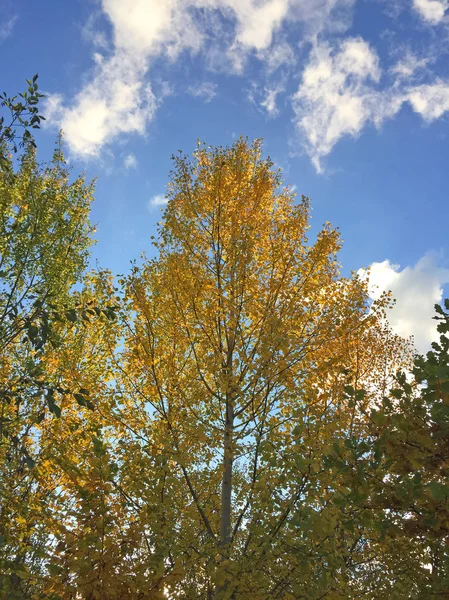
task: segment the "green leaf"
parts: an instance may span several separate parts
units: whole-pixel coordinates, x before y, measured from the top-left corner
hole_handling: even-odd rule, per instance
[[[54,400],[54,390],[50,389],[47,393],[46,397],[46,401],[49,409],[57,418],[60,418],[61,414],[61,408],[57,405],[56,404]]]
[[[362,389],[358,389],[360,390],[357,390],[355,395],[356,399],[356,400],[360,401],[364,399],[366,395],[366,391]]]
[[[70,322],[75,323],[77,320],[77,315],[75,310],[73,309],[69,309],[71,310],[66,311],[66,317]]]
[[[14,574],[16,576],[20,579],[24,580],[28,578],[29,577],[29,573],[22,567],[19,569],[15,569]]]
[[[387,419],[386,415],[382,412],[376,411],[378,410],[373,409],[371,413],[371,417],[373,421],[376,425],[381,426],[385,424]]]
[[[54,404],[51,404],[53,405],[49,406],[50,411],[58,418],[60,418],[61,414],[61,409],[58,405]]]
[[[427,487],[431,493],[433,497],[437,500],[445,500],[449,495],[449,486],[444,485],[437,481],[433,481],[427,485]]]
[[[95,408],[93,404],[86,396],[81,393],[75,393],[73,394],[77,402],[80,406],[86,407],[91,410],[95,410],[93,409]],[[86,392],[86,390],[80,390],[80,392],[82,391]]]
[[[74,397],[75,399],[79,405],[85,407],[86,405],[86,400],[84,396],[80,394],[76,393],[75,392]]]
[[[445,404],[435,404],[431,407],[430,412],[433,420],[438,423],[442,422],[449,418],[449,406]]]
[[[93,436],[92,439],[94,450],[94,454],[98,457],[102,457],[106,455],[106,448],[103,442],[97,437]]]
[[[25,460],[28,467],[30,469],[34,468],[35,464],[35,462],[31,457],[27,456]]]

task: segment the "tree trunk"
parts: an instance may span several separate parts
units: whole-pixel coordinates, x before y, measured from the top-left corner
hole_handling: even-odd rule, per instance
[[[224,448],[223,469],[221,509],[220,543],[223,550],[228,547],[231,541],[231,505],[232,483],[233,451],[232,447],[233,439],[233,422],[234,418],[233,411],[233,407],[229,401],[227,409],[227,416],[224,435]]]
[[[221,508],[220,533],[220,541],[221,563],[229,558],[231,539],[231,507],[232,485],[233,453],[234,408],[230,398],[227,398],[226,419],[224,434],[223,476],[222,481]],[[216,587],[214,598],[218,599],[223,598],[228,586],[228,581]]]

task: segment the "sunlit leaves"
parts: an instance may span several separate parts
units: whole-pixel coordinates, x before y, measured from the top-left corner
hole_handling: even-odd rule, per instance
[[[368,437],[373,419],[381,429],[388,422],[384,414],[370,411],[368,406],[381,399],[380,389],[390,386],[395,369],[408,361],[407,345],[390,334],[381,321],[388,299],[383,298],[368,312],[365,284],[356,277],[341,278],[336,257],[340,244],[338,233],[327,223],[312,244],[307,241],[309,199],[296,201],[269,160],[262,160],[260,141],[251,145],[241,138],[230,149],[200,146],[192,158],[177,154],[168,190],[169,200],[158,240],[159,258],[135,269],[126,282],[126,300],[135,317],[130,324],[125,350],[125,375],[119,378],[127,392],[126,418],[143,434],[151,425],[150,413],[165,429],[164,446],[182,472],[177,493],[190,497],[188,508],[176,516],[182,531],[194,536],[207,535],[216,541],[209,549],[209,583],[219,597],[264,598],[281,582],[287,599],[302,590],[304,597],[317,597],[336,585],[349,598],[356,570],[346,562],[349,552],[363,566],[363,547],[355,542],[371,521],[359,507],[371,494],[364,486],[364,472],[372,458],[372,440]],[[327,541],[339,527],[352,533],[337,544]],[[303,557],[313,549],[313,554],[304,564]],[[342,575],[336,579],[333,563]],[[232,467],[232,484],[227,472]]]
[[[338,232],[326,223],[313,241],[308,239],[309,199],[294,197],[269,159],[262,158],[261,143],[240,139],[230,148],[199,147],[192,157],[176,155],[168,189],[169,202],[155,244],[158,254],[116,280],[108,270],[80,276],[86,261],[90,230],[87,220],[90,189],[81,179],[70,185],[59,153],[50,169],[40,171],[29,153],[14,183],[3,183],[5,241],[0,241],[6,267],[0,271],[5,352],[0,357],[2,511],[0,515],[0,596],[27,598],[127,600],[181,599],[250,600],[341,598],[431,598],[447,591],[447,471],[449,342],[444,335],[427,356],[412,361],[410,344],[393,335],[383,318],[391,300],[387,294],[369,306],[366,283],[355,275],[341,277],[337,260],[340,243]],[[65,262],[58,259],[72,233],[79,242]],[[441,333],[448,331],[445,309],[436,310]],[[37,189],[48,204],[34,205],[32,189]],[[47,224],[35,233],[32,222]]]

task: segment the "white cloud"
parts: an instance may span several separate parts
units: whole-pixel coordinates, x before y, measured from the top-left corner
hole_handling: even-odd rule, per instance
[[[259,111],[267,114],[269,118],[274,118],[278,116],[279,112],[277,104],[277,96],[285,91],[284,79],[277,82],[263,87],[255,81],[251,81],[246,91],[247,100],[256,107]]]
[[[210,82],[204,82],[198,85],[192,85],[187,88],[187,92],[191,95],[203,99],[205,103],[210,103],[217,93],[217,84]]]
[[[411,87],[413,74],[426,66],[428,61],[408,55],[386,73],[396,81],[381,89],[381,69],[376,51],[362,38],[347,38],[334,45],[323,41],[326,33],[343,33],[350,24],[355,0],[212,0],[101,0],[102,13],[112,24],[112,39],[106,39],[97,15],[89,20],[82,34],[94,45],[92,73],[70,102],[58,94],[48,94],[46,109],[50,122],[64,130],[66,140],[72,153],[84,158],[97,157],[114,141],[129,134],[145,135],[159,105],[171,91],[170,82],[159,86],[156,79],[149,84],[152,63],[162,56],[170,63],[186,52],[204,54],[208,66],[243,74],[249,55],[263,62],[265,77],[282,68],[282,77],[297,61],[297,52],[286,40],[289,23],[298,33],[298,41],[304,50],[308,41],[312,43],[312,49],[303,68],[301,81],[292,102],[295,115],[294,122],[303,145],[318,171],[322,170],[322,160],[343,136],[358,136],[368,123],[379,126],[397,113],[405,101],[427,121],[437,119],[448,110],[448,84],[442,81]],[[256,104],[271,116],[278,114],[277,98],[287,83],[284,77],[281,87],[264,82],[258,83]],[[213,83],[204,83],[196,87],[190,86],[187,91],[209,102],[217,91]],[[439,14],[435,5],[444,6],[449,0],[414,0],[416,5]]]
[[[155,83],[157,87],[157,96],[159,99],[163,99],[167,97],[175,95],[175,86],[171,83],[165,80],[157,79],[156,78]]]
[[[148,201],[148,207],[150,210],[155,207],[165,206],[168,202],[168,198],[163,194],[158,194],[154,196]]]
[[[401,58],[390,70],[395,77],[401,80],[409,80],[415,76],[416,74],[424,71],[432,61],[432,57],[417,57],[408,47]]]
[[[271,118],[278,116],[279,112],[277,105],[277,96],[283,92],[284,92],[284,86],[281,84],[276,85],[278,86],[264,88],[264,99],[259,103],[266,111]]]
[[[284,26],[289,23],[293,23],[298,36],[297,44],[304,45],[315,39],[324,32],[343,32],[350,26],[352,18],[352,9],[357,0],[271,0],[185,0],[185,5],[209,9],[207,20],[213,21],[212,35],[207,38],[207,49],[207,65],[214,70],[243,74],[249,56],[254,55],[263,63],[268,73],[272,73],[281,66],[292,66],[297,63],[294,49],[285,40]],[[234,23],[233,32],[229,35],[229,22]],[[218,19],[217,14],[227,17],[225,21]]]
[[[183,50],[188,48],[197,50],[201,47],[202,37],[188,9],[192,2],[183,2],[179,0],[135,0],[102,0],[103,9],[114,26],[114,42],[117,49],[148,57],[166,53],[169,57],[174,58]]]
[[[389,260],[373,263],[370,268],[369,281],[369,294],[372,299],[377,299],[382,292],[391,290],[393,296],[396,300],[394,307],[388,311],[387,318],[394,332],[404,337],[414,336],[415,347],[422,353],[429,351],[431,342],[438,340],[439,335],[436,329],[436,323],[432,318],[434,314],[434,304],[441,302],[443,295],[443,286],[449,283],[449,269],[437,265],[438,256],[430,253],[424,256],[413,266],[408,266],[402,269],[400,265],[392,264]],[[363,269],[358,272],[363,275]]]
[[[381,70],[377,53],[362,38],[350,38],[345,40],[335,49],[324,43],[316,45],[302,74],[302,79],[297,91],[292,100],[295,115],[294,123],[300,136],[300,142],[308,153],[317,171],[323,172],[322,159],[329,154],[337,142],[344,136],[357,137],[365,126],[370,123],[378,127],[398,113],[404,103],[408,102],[416,113],[428,122],[438,119],[449,110],[449,82],[437,79],[433,84],[410,85],[409,81],[416,69],[423,66],[422,60],[403,62],[396,65],[399,75],[392,84],[380,89]]]
[[[0,43],[7,39],[11,34],[13,30],[15,24],[18,18],[17,16],[13,16],[11,17],[0,24]]]
[[[269,74],[273,73],[278,69],[282,67],[293,67],[296,63],[296,58],[295,53],[291,45],[284,41],[273,43],[271,47],[262,51],[257,54],[258,58],[263,62],[266,69]]]
[[[321,158],[327,155],[339,139],[345,135],[357,136],[371,115],[370,100],[372,89],[369,82],[378,82],[380,78],[379,60],[374,50],[362,38],[352,38],[344,41],[338,51],[333,53],[328,44],[320,44],[315,47],[303,72],[301,84],[293,98],[293,106],[295,113],[295,124],[303,136],[305,146],[317,171],[322,171]]]
[[[113,25],[115,49],[112,56],[100,60],[97,52],[96,64],[90,80],[75,97],[71,106],[64,106],[63,99],[57,95],[55,99],[50,96],[47,111],[55,124],[64,130],[66,141],[74,154],[84,158],[97,157],[105,146],[123,134],[145,134],[148,123],[154,118],[158,103],[147,80],[150,58],[164,52],[173,60],[184,48],[198,49],[201,37],[195,28],[188,14],[176,9],[178,0],[167,0],[162,3],[157,0],[103,0],[103,8]]]
[[[257,3],[251,0],[228,0],[229,6],[234,10],[238,23],[235,43],[258,50],[263,50],[271,45],[274,32],[280,25],[287,15],[289,4],[288,0],[267,0],[262,3]]]
[[[297,0],[292,2],[292,11],[297,20],[307,24],[307,32],[309,39],[316,39],[318,35],[324,31],[328,31],[332,33],[343,33],[352,25],[353,8],[358,0],[316,0],[312,2],[309,0]]]
[[[149,84],[145,83],[142,75],[146,70],[146,64],[137,57],[120,52],[96,66],[94,77],[75,97],[73,106],[65,108],[61,95],[48,95],[46,109],[47,119],[63,129],[67,143],[74,154],[85,158],[98,156],[103,147],[122,134],[144,134],[148,123],[153,119],[158,104]]]
[[[102,13],[97,11],[90,15],[81,30],[82,35],[85,40],[92,44],[99,49],[105,50],[109,48],[108,40],[105,32],[98,28],[98,21]]]
[[[60,120],[61,114],[63,110],[63,97],[61,94],[57,94],[45,93],[45,112],[46,120],[44,123],[44,127],[51,125]]]
[[[429,122],[439,118],[446,112],[449,111],[449,83],[438,79],[435,83],[431,84],[417,86],[409,90],[408,96],[408,100],[412,106],[415,112],[419,113],[425,121]]]
[[[445,13],[449,6],[449,2],[446,0],[413,0],[413,6],[414,8],[424,20],[433,25],[437,24],[443,20]]]
[[[124,167],[128,170],[137,168],[138,163],[136,158],[134,154],[130,153],[131,154],[126,155],[123,162]]]
[[[71,102],[67,102],[59,94],[50,95],[47,106],[54,124],[65,131],[65,139],[73,153],[82,157],[96,157],[109,144],[119,136],[136,133],[142,135],[146,133],[148,123],[154,118],[158,103],[163,99],[163,93],[157,101],[148,82],[148,75],[152,61],[163,55],[173,62],[183,52],[197,53],[204,50],[211,67],[215,62],[237,72],[242,72],[248,56],[252,53],[267,64],[268,71],[273,71],[281,65],[294,63],[291,49],[285,41],[275,41],[285,21],[301,23],[303,40],[310,39],[324,29],[341,30],[347,27],[355,0],[317,0],[313,3],[308,0],[163,0],[101,0],[102,11],[112,25],[113,40],[106,39],[104,30],[100,29],[99,13],[89,18],[82,35],[96,48],[93,58],[95,64],[90,77]],[[212,88],[202,90],[207,101],[212,96]]]

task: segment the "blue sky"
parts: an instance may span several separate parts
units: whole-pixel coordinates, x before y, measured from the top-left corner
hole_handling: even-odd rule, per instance
[[[43,108],[48,124],[37,136],[41,159],[49,157],[59,127],[64,130],[67,152],[75,173],[85,170],[88,176],[99,178],[92,218],[98,225],[98,242],[92,259],[116,272],[124,272],[143,250],[151,252],[149,239],[159,221],[172,152],[193,150],[198,138],[210,145],[228,145],[239,135],[264,138],[264,151],[283,169],[286,181],[313,200],[312,232],[326,220],[339,227],[345,244],[340,257],[344,273],[372,265],[371,285],[392,289],[398,303],[389,318],[395,330],[404,335],[414,334],[418,348],[425,350],[435,335],[430,317],[444,290],[449,291],[449,257],[448,252],[449,196],[449,4],[448,0],[91,0],[55,1],[0,0],[0,51],[2,58],[2,88],[11,93],[22,89],[24,80],[38,71],[40,86],[47,96]]]

